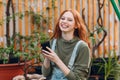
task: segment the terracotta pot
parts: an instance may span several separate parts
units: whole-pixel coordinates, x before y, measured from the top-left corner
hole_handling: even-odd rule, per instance
[[[0,64],[0,80],[13,80],[11,79],[15,76],[24,74],[23,67],[24,69],[24,63],[19,63],[21,64],[16,63],[14,64]]]

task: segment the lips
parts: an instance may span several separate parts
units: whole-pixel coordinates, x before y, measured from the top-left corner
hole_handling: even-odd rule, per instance
[[[61,24],[61,27],[64,28],[68,28],[69,26],[65,24]]]

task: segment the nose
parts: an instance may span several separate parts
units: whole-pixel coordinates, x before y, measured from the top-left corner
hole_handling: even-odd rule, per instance
[[[61,21],[65,23],[68,21],[65,19],[63,20]]]

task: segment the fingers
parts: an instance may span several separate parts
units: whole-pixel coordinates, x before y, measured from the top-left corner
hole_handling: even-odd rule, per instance
[[[53,53],[53,50],[48,47],[46,47],[49,51]]]
[[[51,52],[45,51],[47,50],[42,50],[43,53],[48,54]]]
[[[45,50],[42,50],[43,53],[42,54],[46,57],[50,57],[52,53],[49,52]]]
[[[45,57],[54,62],[57,61],[58,57],[56,53],[51,49],[49,47],[45,47],[50,51],[42,50],[43,53],[42,53]]]
[[[47,58],[50,60],[54,58],[54,53],[49,52],[45,50],[42,50],[43,53],[42,54]]]

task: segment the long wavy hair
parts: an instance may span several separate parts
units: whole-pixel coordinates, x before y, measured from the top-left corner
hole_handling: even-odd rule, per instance
[[[57,38],[61,37],[61,33],[62,33],[59,26],[59,22],[62,16],[65,12],[71,12],[73,14],[75,22],[75,27],[77,27],[77,29],[75,29],[74,34],[74,36],[80,37],[79,38],[87,43],[88,43],[89,47],[90,47],[88,39],[87,30],[83,20],[78,11],[70,9],[68,10],[66,10],[62,12],[57,22],[54,30],[53,35],[51,38],[51,39],[56,38]]]

